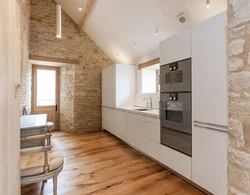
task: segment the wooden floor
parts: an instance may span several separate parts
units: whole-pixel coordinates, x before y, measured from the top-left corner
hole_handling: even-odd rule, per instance
[[[184,181],[132,149],[115,137],[106,132],[99,132],[80,134],[73,134],[57,131],[59,132],[53,132],[52,142],[53,146],[59,148],[63,153],[65,159],[64,168],[58,179],[58,194],[67,195],[111,195],[115,194],[120,195],[200,195],[204,194]],[[42,182],[39,183],[22,186],[21,191],[22,195],[35,195],[48,194],[52,195],[52,180],[48,180],[43,186]]]

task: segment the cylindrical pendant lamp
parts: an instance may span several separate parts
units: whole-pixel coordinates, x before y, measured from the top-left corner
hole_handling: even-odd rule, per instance
[[[56,37],[59,38],[61,38],[61,5],[57,5],[56,8],[56,29],[57,33]]]

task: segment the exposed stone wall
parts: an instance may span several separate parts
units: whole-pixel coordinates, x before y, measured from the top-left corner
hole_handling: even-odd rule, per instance
[[[29,61],[29,35],[30,15],[30,0],[16,0],[19,4],[20,8],[21,24],[21,79],[20,100],[20,114],[22,114],[23,108],[25,106],[31,107],[31,85],[32,69],[31,65]]]
[[[229,137],[228,160],[228,195],[250,195],[250,0],[228,0],[229,6],[228,14],[229,42],[229,56],[228,60],[229,68]]]
[[[56,39],[56,3],[52,0],[31,0],[31,12],[30,35],[30,54],[33,55],[74,59],[79,59],[80,64],[73,67],[65,67],[61,68],[61,80],[62,84],[61,89],[60,113],[61,111],[60,126],[61,130],[78,132],[100,130],[101,128],[101,70],[106,67],[112,64],[112,62],[105,54],[85,33],[77,33],[77,26],[67,14],[62,10],[62,39]],[[70,87],[62,86],[64,84]]]
[[[60,130],[67,131],[74,131],[74,83],[74,76],[75,70],[74,66],[65,66],[60,68]]]

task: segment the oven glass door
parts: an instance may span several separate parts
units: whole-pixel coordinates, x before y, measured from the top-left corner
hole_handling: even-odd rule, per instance
[[[160,69],[160,88],[161,92],[175,92],[182,91],[186,92],[187,91],[191,91],[191,59],[187,59],[189,60],[185,60],[178,62],[169,64],[161,66]]]
[[[191,134],[191,93],[176,93],[172,92],[174,93],[162,93],[161,96],[160,109],[161,107],[161,117],[160,115],[161,121],[161,126],[168,128],[174,129],[185,133]]]

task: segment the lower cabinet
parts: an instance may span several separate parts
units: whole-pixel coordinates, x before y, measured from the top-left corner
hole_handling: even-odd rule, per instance
[[[204,188],[210,192],[216,195],[227,195],[227,147],[228,143],[227,139],[228,137],[227,132],[219,131],[202,127],[193,126],[193,146],[192,169],[192,178],[193,182]]]
[[[126,111],[116,110],[116,135],[122,139],[125,140],[127,139],[127,128],[126,119],[127,121]]]
[[[116,122],[115,118],[116,114],[115,111],[117,110],[113,109],[104,107],[102,109],[102,129],[104,129],[108,131],[113,134],[116,134]]]
[[[161,147],[160,143],[158,143],[154,141],[143,136],[140,136],[139,149],[146,154],[150,156],[156,160],[160,162],[161,151]]]
[[[126,124],[127,128],[127,142],[133,146],[137,148],[139,148],[140,141],[140,137],[139,130],[141,128],[140,125],[140,116],[137,114],[127,112],[127,120]]]
[[[192,179],[192,175],[191,171],[192,167],[192,161],[191,157],[185,155],[172,149],[167,147],[163,145],[161,145],[161,163],[162,163],[173,170],[190,180]]]

